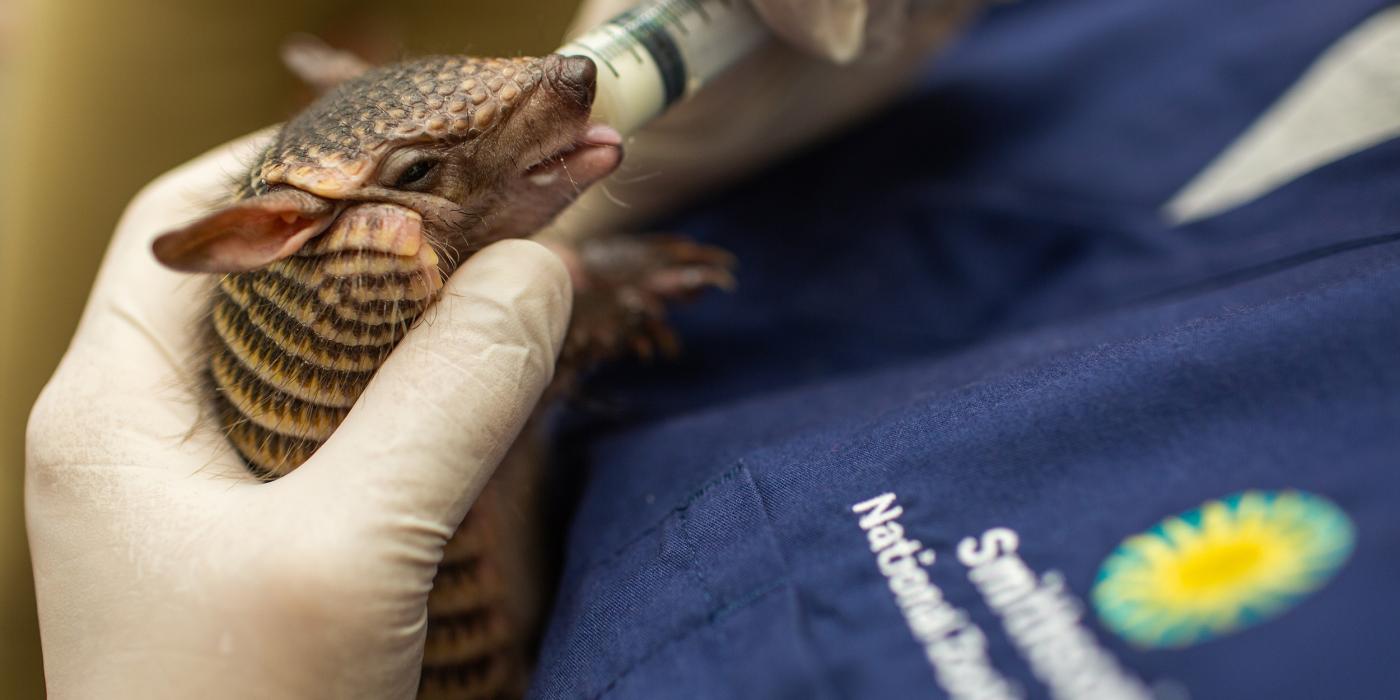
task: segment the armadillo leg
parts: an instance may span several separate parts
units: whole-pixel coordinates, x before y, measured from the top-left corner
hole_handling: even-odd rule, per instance
[[[560,358],[561,371],[627,356],[670,355],[677,350],[677,342],[665,319],[669,304],[687,301],[709,288],[731,289],[735,283],[733,275],[734,258],[729,252],[675,235],[618,235],[588,238],[573,244],[550,243],[570,267],[575,287],[575,303],[569,332]]]

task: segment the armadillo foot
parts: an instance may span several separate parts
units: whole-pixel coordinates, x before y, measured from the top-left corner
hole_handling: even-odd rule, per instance
[[[561,364],[577,368],[629,355],[648,359],[659,354],[669,356],[678,352],[679,344],[665,317],[669,304],[689,301],[711,287],[726,290],[734,288],[734,257],[724,249],[697,243],[680,235],[618,236],[589,238],[576,247],[560,251],[574,274],[575,300],[572,320],[561,356]]]

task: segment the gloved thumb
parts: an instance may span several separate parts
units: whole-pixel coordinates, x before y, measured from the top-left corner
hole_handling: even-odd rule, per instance
[[[379,517],[408,518],[448,534],[454,529],[524,425],[553,374],[554,363],[568,324],[572,298],[569,276],[563,262],[546,248],[531,241],[510,240],[493,244],[469,258],[447,282],[439,300],[396,347],[338,429],[310,460],[274,485],[304,490],[304,496],[355,516],[367,509]]]
[[[916,0],[754,0],[754,7],[771,29],[788,43],[806,52],[836,64],[848,64],[858,60],[879,60],[894,55],[907,41],[928,33],[930,26],[938,27],[941,36],[949,17],[964,14],[971,0],[943,0],[921,3]]]
[[[788,42],[806,51],[836,63],[848,63],[861,54],[865,41],[866,24],[869,11],[869,0],[755,0],[755,8],[772,30]]]

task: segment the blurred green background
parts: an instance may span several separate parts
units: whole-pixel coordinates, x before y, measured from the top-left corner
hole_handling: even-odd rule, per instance
[[[23,431],[29,408],[65,350],[109,236],[125,202],[152,177],[220,143],[290,116],[307,96],[279,64],[278,45],[291,32],[310,32],[378,61],[409,54],[463,51],[481,55],[539,54],[557,47],[576,2],[565,0],[399,0],[391,2],[298,0],[0,0],[0,195],[0,698],[34,698],[43,696],[42,669],[22,509]]]

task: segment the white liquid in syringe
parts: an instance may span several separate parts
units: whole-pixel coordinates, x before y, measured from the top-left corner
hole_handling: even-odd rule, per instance
[[[580,55],[594,60],[598,69],[598,85],[593,117],[627,135],[664,112],[668,107],[698,90],[703,84],[763,43],[770,34],[747,0],[656,0],[644,3],[577,38],[556,52],[565,55]]]

